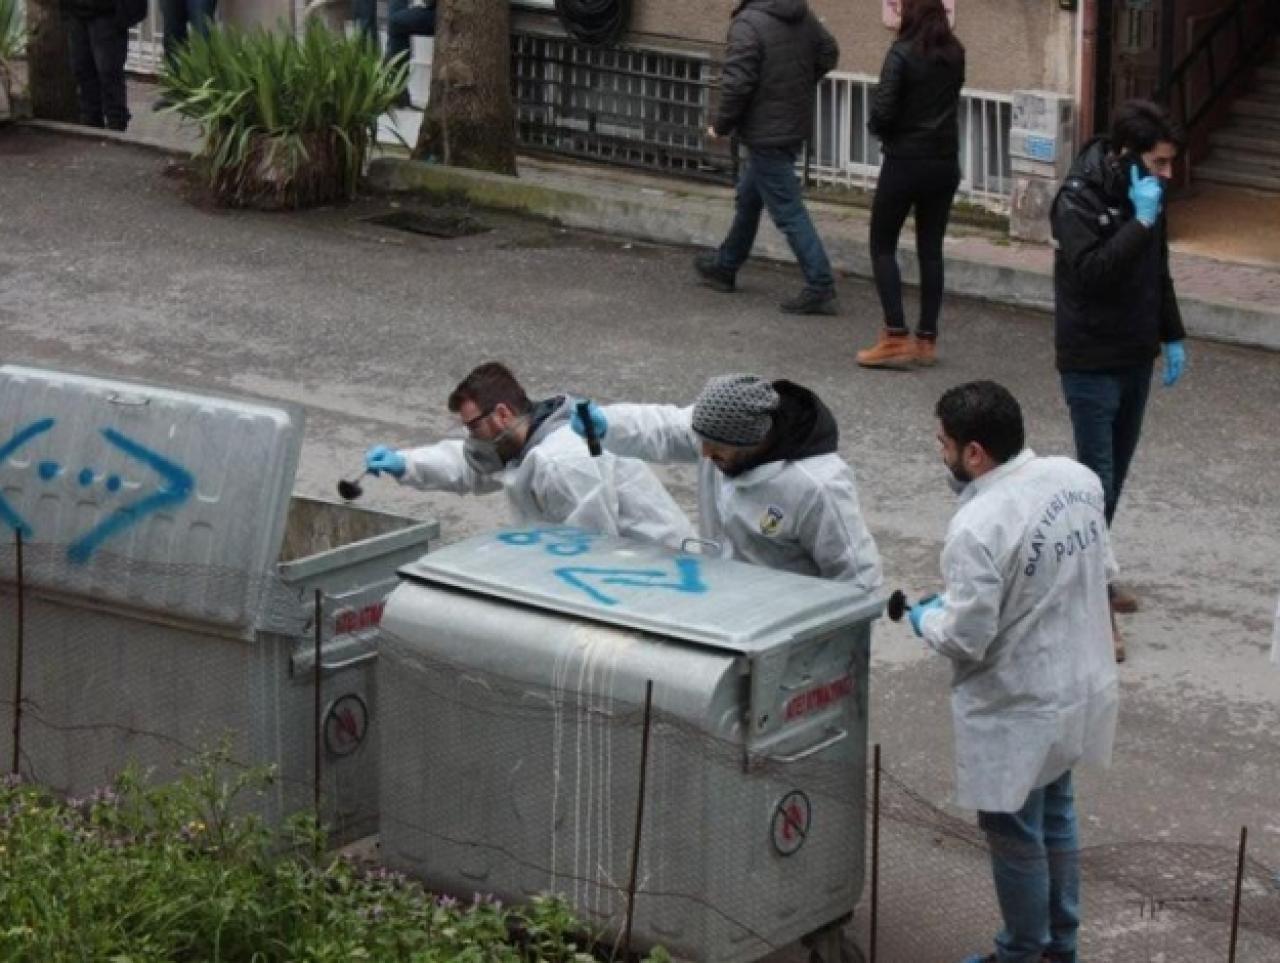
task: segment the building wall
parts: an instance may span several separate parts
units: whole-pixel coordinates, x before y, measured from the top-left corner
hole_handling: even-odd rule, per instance
[[[956,0],[956,31],[968,49],[968,84],[971,88],[1003,92],[1026,87],[1072,93],[1075,83],[1076,65],[1075,42],[1077,13],[1062,10],[1054,0]],[[644,42],[677,38],[721,48],[732,12],[739,0],[635,0],[633,26],[634,40]],[[841,47],[840,71],[877,74],[886,49],[895,33],[882,24],[882,0],[811,0],[811,5],[835,35]]]

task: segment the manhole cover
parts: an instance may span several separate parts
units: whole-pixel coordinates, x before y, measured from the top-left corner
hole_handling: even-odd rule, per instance
[[[467,214],[455,213],[433,213],[429,214],[402,210],[366,218],[369,223],[417,234],[446,239],[462,237],[486,232],[492,229]]]

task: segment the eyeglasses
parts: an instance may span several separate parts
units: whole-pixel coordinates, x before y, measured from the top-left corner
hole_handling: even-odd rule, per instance
[[[469,435],[474,435],[476,427],[485,419],[494,413],[496,406],[486,409],[471,419],[463,422],[463,427]]]

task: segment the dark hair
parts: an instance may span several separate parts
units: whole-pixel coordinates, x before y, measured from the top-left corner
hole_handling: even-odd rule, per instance
[[[937,403],[935,411],[945,433],[961,447],[975,441],[997,462],[1003,464],[1018,454],[1024,448],[1025,438],[1021,409],[1017,401],[1007,389],[994,381],[975,381],[956,386],[945,392]]]
[[[488,411],[502,403],[517,414],[523,414],[530,410],[532,405],[524,389],[509,369],[503,363],[492,361],[477,366],[449,394],[447,405],[450,412],[457,413],[465,402],[469,401],[482,410]]]
[[[900,40],[910,41],[918,55],[927,58],[937,57],[951,63],[957,63],[963,59],[965,49],[953,32],[942,0],[901,0],[901,18],[898,36]]]
[[[1180,149],[1184,142],[1183,131],[1164,108],[1154,102],[1134,98],[1125,102],[1118,108],[1113,119],[1111,133],[1112,148],[1118,152],[1127,150],[1139,154],[1147,153],[1163,142],[1171,143]]]

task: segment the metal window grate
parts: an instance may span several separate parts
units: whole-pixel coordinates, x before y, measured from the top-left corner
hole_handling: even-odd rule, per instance
[[[710,60],[630,47],[591,48],[561,38],[519,33],[512,36],[512,80],[517,108],[518,138],[522,147],[649,168],[690,173],[722,173],[730,167],[729,157],[709,154],[704,133],[712,83]]]
[[[809,176],[820,183],[872,189],[881,164],[880,141],[865,128],[877,79],[867,75],[836,73],[827,76],[820,84]],[[962,96],[959,115],[962,178],[959,197],[998,210],[1006,210],[1013,182],[1007,141],[1012,121],[1012,98],[1006,95],[966,90]]]

